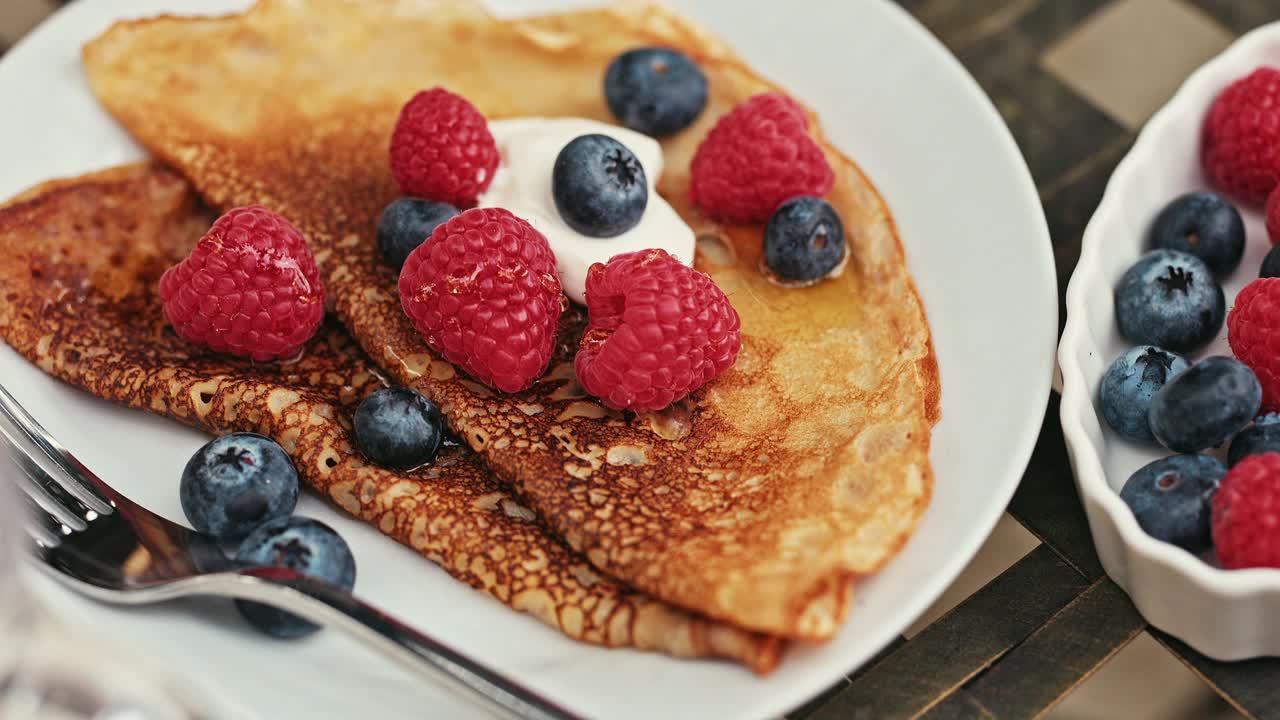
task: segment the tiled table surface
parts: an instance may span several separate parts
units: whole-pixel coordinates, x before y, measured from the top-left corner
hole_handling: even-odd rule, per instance
[[[974,562],[934,608],[876,661],[797,712],[793,718],[984,717],[1028,717],[1045,714],[1055,720],[1280,717],[1280,661],[1222,664],[1209,661],[1169,637],[1148,630],[1124,594],[1106,578],[1099,566],[1074,487],[1057,417],[1058,403],[1054,396],[1029,468],[1006,516]],[[1112,171],[1149,115],[1170,96],[1187,74],[1247,30],[1280,17],[1280,0],[897,0],[949,46],[993,98],[1027,158],[1048,217],[1062,292],[1078,256],[1082,231]],[[61,3],[56,0],[0,0],[0,53]]]

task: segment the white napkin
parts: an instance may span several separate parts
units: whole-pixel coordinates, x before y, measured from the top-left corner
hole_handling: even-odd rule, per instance
[[[68,627],[37,610],[31,610],[16,618],[15,627],[0,629],[4,636],[4,646],[0,650],[0,689],[0,716],[2,720],[214,720],[218,717],[211,703],[142,659],[130,656],[127,650],[102,643],[83,629]]]

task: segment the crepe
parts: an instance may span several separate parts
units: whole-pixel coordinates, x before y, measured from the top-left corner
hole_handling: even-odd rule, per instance
[[[579,640],[609,646],[656,650],[681,657],[727,657],[763,674],[777,665],[781,641],[699,618],[634,592],[600,574],[536,523],[532,512],[509,497],[472,452],[458,445],[446,446],[432,467],[410,474],[393,473],[363,463],[349,441],[349,415],[355,402],[383,384],[373,366],[346,333],[332,323],[323,327],[296,362],[255,364],[205,352],[180,340],[165,323],[156,293],[160,273],[187,253],[212,221],[181,177],[157,166],[139,165],[36,188],[0,211],[0,337],[45,371],[108,400],[165,415],[210,432],[253,431],[275,438],[293,457],[305,482],[349,511],[437,563],[455,577]]]
[[[160,18],[119,24],[84,49],[90,85],[107,109],[144,145],[186,174],[204,197],[220,208],[261,202],[299,224],[316,253],[339,318],[387,374],[426,393],[442,407],[451,426],[552,529],[595,567],[667,602],[761,632],[817,640],[831,638],[848,611],[852,579],[876,571],[904,544],[928,503],[933,477],[928,457],[931,428],[938,418],[940,386],[924,311],[910,279],[890,211],[857,166],[815,133],[836,173],[830,198],[850,234],[850,261],[842,276],[805,289],[779,288],[761,274],[761,226],[716,224],[688,202],[690,156],[716,120],[741,100],[776,88],[749,69],[723,43],[657,6],[642,3],[514,22],[494,21],[476,3],[384,0],[261,0],[248,14],[214,19]],[[609,412],[584,395],[574,380],[571,357],[584,321],[579,308],[565,313],[559,351],[544,381],[516,396],[493,393],[433,356],[400,309],[394,272],[379,259],[374,238],[379,211],[398,194],[388,170],[387,143],[400,108],[416,91],[439,83],[468,98],[488,117],[577,116],[610,121],[601,86],[606,65],[621,51],[640,45],[673,46],[696,58],[710,79],[710,104],[696,124],[663,143],[666,169],[657,187],[700,236],[697,265],[725,289],[742,318],[743,349],[736,366],[686,401],[663,413],[634,416]],[[340,490],[358,497],[369,492],[358,484]]]

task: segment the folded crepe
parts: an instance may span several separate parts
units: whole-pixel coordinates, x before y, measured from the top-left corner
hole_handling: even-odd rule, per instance
[[[87,78],[103,104],[141,143],[189,177],[198,191],[218,209],[258,202],[298,223],[315,251],[338,317],[376,363],[398,382],[414,386],[440,404],[451,426],[551,529],[600,570],[657,598],[742,627],[795,638],[826,639],[835,632],[849,608],[851,580],[880,568],[907,540],[931,497],[930,432],[939,415],[939,382],[928,326],[887,207],[857,166],[813,131],[834,169],[837,183],[828,198],[845,220],[851,259],[842,276],[805,289],[779,288],[761,274],[761,226],[716,224],[688,202],[690,156],[714,122],[737,103],[775,87],[744,65],[723,43],[656,5],[641,3],[519,21],[493,20],[476,2],[263,0],[245,14],[219,18],[163,18],[121,23],[85,48]],[[394,271],[380,260],[374,237],[379,211],[399,194],[387,167],[388,138],[401,106],[418,90],[439,84],[470,99],[487,117],[576,116],[611,121],[601,87],[609,60],[628,48],[651,45],[673,46],[696,59],[710,79],[711,100],[698,122],[663,143],[666,169],[657,187],[700,237],[697,264],[729,295],[742,318],[743,349],[736,366],[694,396],[665,412],[635,416],[610,413],[582,393],[570,364],[585,318],[577,307],[565,313],[559,354],[542,382],[515,396],[491,392],[434,356],[400,310]],[[378,491],[361,480],[328,488],[342,503]]]
[[[777,665],[782,641],[707,620],[644,596],[599,573],[536,522],[533,514],[494,481],[478,458],[464,446],[445,446],[432,467],[404,475],[365,464],[351,444],[349,416],[355,402],[383,385],[376,370],[347,334],[334,324],[325,325],[295,362],[254,364],[203,351],[180,340],[165,323],[157,294],[158,275],[191,249],[213,220],[180,176],[155,165],[137,165],[35,188],[0,210],[0,338],[48,373],[106,399],[164,415],[209,432],[252,431],[274,438],[292,455],[305,482],[350,512],[445,568],[450,574],[515,609],[527,612],[576,640],[608,646],[654,650],[678,656],[728,658],[763,674]]]

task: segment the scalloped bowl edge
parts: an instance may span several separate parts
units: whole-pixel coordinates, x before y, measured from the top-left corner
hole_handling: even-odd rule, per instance
[[[1178,638],[1211,658],[1230,661],[1280,653],[1280,571],[1267,569],[1228,571],[1217,568],[1191,554],[1146,535],[1108,480],[1103,466],[1107,443],[1094,402],[1098,382],[1111,355],[1101,349],[1116,331],[1111,296],[1115,281],[1136,256],[1128,254],[1118,265],[1104,240],[1118,225],[1135,237],[1142,234],[1122,211],[1129,199],[1149,206],[1158,195],[1148,175],[1157,164],[1176,165],[1167,151],[1174,136],[1185,139],[1188,132],[1196,132],[1213,97],[1228,83],[1267,61],[1280,67],[1280,22],[1250,32],[1190,76],[1173,97],[1144,127],[1131,150],[1117,167],[1084,234],[1080,259],[1069,283],[1066,298],[1067,320],[1057,353],[1063,380],[1060,414],[1069,456],[1100,560],[1108,575],[1129,594],[1141,614],[1154,626]],[[1183,167],[1169,167],[1171,176],[1193,172],[1182,158]]]

